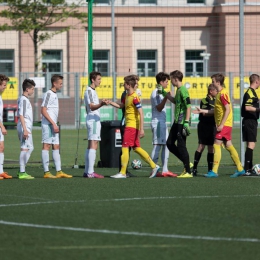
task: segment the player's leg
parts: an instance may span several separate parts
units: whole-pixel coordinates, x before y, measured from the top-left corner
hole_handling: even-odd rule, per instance
[[[28,174],[27,175],[26,169],[26,165],[34,148],[33,145],[32,134],[29,134],[28,139],[24,139],[23,135],[23,131],[21,127],[20,128],[18,124],[17,131],[18,129],[18,137],[20,141],[20,145],[21,149],[19,159],[20,170],[17,174],[19,179],[33,179],[35,178]]]
[[[10,179],[13,177],[9,175],[8,174],[6,171],[5,173],[3,169],[4,159],[4,136],[1,131],[0,129],[0,176],[1,180],[2,178],[6,179]]]
[[[171,128],[170,131],[169,136],[168,136],[166,144],[167,144],[167,147],[171,153],[172,153],[180,160],[181,160],[180,157],[180,152],[177,147],[175,143],[177,140],[177,136],[179,132],[178,128],[178,124],[176,124],[174,123]]]
[[[154,162],[157,163],[159,159],[159,155],[161,148],[161,127],[160,122],[155,122],[157,123],[152,122],[151,125],[153,144],[153,149],[151,153],[151,157]]]
[[[87,120],[88,138],[88,147],[85,154],[85,170],[83,176],[83,177],[90,178],[104,178],[104,176],[99,174],[94,171],[94,167],[96,159],[96,155],[98,147],[99,141],[101,140],[100,136],[101,130],[101,125],[100,121],[92,120]]]
[[[207,155],[208,171],[211,171],[213,167],[214,155],[214,149],[213,145],[208,145],[207,147],[208,151]]]

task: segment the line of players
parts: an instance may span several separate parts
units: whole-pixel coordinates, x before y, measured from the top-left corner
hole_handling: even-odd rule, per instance
[[[194,156],[194,164],[190,163],[189,154],[186,147],[186,139],[190,132],[190,109],[191,105],[188,91],[182,83],[183,75],[178,69],[168,74],[161,72],[156,75],[157,87],[151,94],[152,116],[151,128],[153,135],[153,148],[151,158],[147,152],[140,147],[140,138],[144,137],[144,127],[142,106],[137,87],[139,79],[137,75],[131,75],[124,78],[124,91],[121,97],[121,103],[116,103],[109,100],[99,101],[95,88],[101,84],[101,75],[98,71],[90,73],[91,84],[87,88],[84,97],[87,115],[86,122],[88,133],[88,147],[85,154],[85,169],[83,177],[90,178],[103,178],[105,177],[94,172],[94,166],[101,128],[99,108],[105,105],[110,105],[123,109],[123,116],[121,121],[122,151],[120,158],[119,174],[110,177],[115,178],[124,178],[133,176],[127,169],[129,158],[129,153],[131,148],[145,161],[151,166],[152,170],[150,177],[167,177],[190,178],[197,175],[197,167],[205,146],[208,146],[208,172],[205,177],[218,177],[218,169],[221,158],[221,145],[224,145],[237,167],[236,172],[230,177],[237,177],[245,174],[250,175],[253,164],[253,151],[255,146],[257,134],[257,122],[260,110],[258,98],[255,91],[260,85],[259,75],[253,73],[249,78],[250,86],[244,95],[241,111],[243,119],[243,141],[247,142],[244,169],[241,164],[236,150],[232,144],[232,125],[233,121],[232,106],[229,95],[223,86],[225,77],[221,74],[213,74],[212,81],[208,88],[208,95],[201,100],[200,107],[192,112],[199,115],[198,133],[199,145]],[[63,79],[62,75],[53,75],[51,80],[52,86],[50,90],[45,93],[41,107],[42,119],[42,162],[44,170],[44,178],[69,178],[73,177],[61,171],[61,160],[59,150],[59,128],[57,124],[58,119],[59,107],[57,92],[62,87]],[[21,147],[19,162],[21,167],[17,174],[19,179],[33,179],[34,177],[26,173],[25,168],[33,149],[32,130],[33,118],[31,105],[28,98],[34,93],[35,81],[27,79],[22,83],[23,93],[18,100],[18,120],[17,129]],[[7,133],[2,121],[3,102],[0,96],[0,179],[8,179],[13,177],[3,171],[4,153],[4,137]],[[169,171],[168,166],[169,150],[184,164],[184,170],[179,176]],[[175,104],[174,121],[169,134],[166,122],[166,110],[165,105],[168,100]],[[52,146],[52,155],[56,169],[56,175],[51,174],[49,170],[49,151]],[[0,75],[0,93],[4,91],[9,78],[4,75]],[[168,79],[177,88],[176,95],[165,91],[168,85]],[[163,166],[162,173],[158,172],[160,168],[157,164],[160,151]]]
[[[97,149],[100,138],[100,118],[98,109],[104,105],[111,105],[117,108],[123,109],[123,117],[121,122],[122,146],[122,153],[120,157],[120,165],[118,174],[111,176],[113,178],[121,178],[132,177],[127,168],[129,157],[129,153],[131,148],[145,161],[149,164],[152,169],[150,178],[158,176],[167,177],[190,178],[197,175],[197,167],[203,151],[206,145],[208,148],[208,153],[207,157],[208,165],[208,173],[203,176],[210,178],[218,177],[218,170],[221,158],[221,147],[223,144],[238,169],[230,177],[237,177],[245,174],[250,175],[253,162],[253,150],[255,146],[257,134],[257,121],[260,113],[258,98],[255,90],[260,86],[259,75],[253,74],[249,77],[250,83],[250,87],[244,95],[242,108],[243,126],[243,141],[248,143],[245,156],[246,160],[243,168],[237,152],[232,143],[232,135],[233,117],[231,100],[224,86],[225,77],[221,74],[216,74],[212,75],[212,84],[209,85],[207,96],[200,102],[200,107],[192,112],[199,115],[198,133],[199,145],[194,156],[194,164],[190,163],[189,155],[186,145],[186,139],[190,132],[190,125],[191,104],[189,94],[182,82],[183,76],[182,72],[176,70],[168,74],[161,72],[156,75],[157,87],[153,92],[151,96],[152,114],[152,119],[151,126],[153,134],[153,149],[151,157],[140,146],[140,138],[144,138],[143,115],[141,101],[135,90],[137,89],[139,77],[135,75],[131,75],[124,78],[124,91],[121,98],[121,103],[117,103],[107,100],[103,100],[99,102],[95,89],[100,85],[102,75],[98,72],[91,72],[90,79],[92,83],[88,88],[85,94],[85,99],[86,109],[88,114],[86,119],[90,145],[94,140],[95,144],[92,149]],[[179,176],[169,171],[168,166],[169,151],[175,155],[184,165],[184,170]],[[93,151],[94,156],[89,156],[90,151],[86,151],[86,164],[84,177],[104,178],[102,176],[94,172],[95,152]],[[175,104],[174,115],[174,122],[168,136],[168,131],[166,123],[166,110],[165,105],[168,100]],[[177,88],[175,96],[170,92],[165,91],[168,84],[168,80],[171,80],[172,85]],[[163,165],[162,173],[159,173],[158,161],[160,150],[162,150],[161,156]],[[97,118],[92,118],[93,109]],[[94,136],[94,129],[97,131]]]

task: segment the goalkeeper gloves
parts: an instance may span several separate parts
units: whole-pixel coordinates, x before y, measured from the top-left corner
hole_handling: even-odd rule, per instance
[[[158,93],[163,95],[164,98],[167,94],[167,93],[161,85],[159,83],[158,88]]]
[[[189,123],[189,121],[185,120],[183,126],[184,130],[183,133],[185,130],[186,135],[185,133],[185,136],[189,136],[191,133]]]

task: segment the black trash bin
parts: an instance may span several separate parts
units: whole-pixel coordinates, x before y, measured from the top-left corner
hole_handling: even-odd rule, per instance
[[[3,109],[3,122],[5,126],[6,129],[15,129],[18,120],[17,113],[17,105],[5,105]]]
[[[101,122],[101,132],[100,153],[100,160],[98,164],[99,167],[118,168],[119,162],[119,156],[121,151],[122,143],[120,129],[120,120],[113,120],[111,121],[105,121]]]

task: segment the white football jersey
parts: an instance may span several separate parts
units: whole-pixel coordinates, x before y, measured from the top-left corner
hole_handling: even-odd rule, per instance
[[[22,95],[23,96],[19,97],[17,101],[18,105],[18,124],[21,124],[20,119],[20,115],[22,115],[24,117],[25,123],[27,130],[31,130],[32,129],[33,121],[33,113],[31,104],[29,100],[26,96]]]
[[[100,109],[97,109],[93,111],[90,109],[90,105],[91,103],[96,105],[99,104],[99,99],[96,90],[88,86],[85,92],[84,97],[85,104],[87,115],[87,119],[90,118],[92,118],[93,115],[100,117]]]
[[[163,98],[164,98],[162,94],[158,94],[158,89],[154,89],[152,93],[150,98],[151,102],[152,110],[152,122],[156,123],[160,121],[161,122],[165,123],[166,121],[166,105],[160,113],[156,108],[156,106],[162,102]]]
[[[3,102],[1,94],[0,97],[0,122],[3,122]]]
[[[59,106],[58,98],[57,93],[53,92],[52,90],[48,90],[45,94],[43,98],[43,101],[41,107],[46,107],[49,115],[54,122],[57,123],[58,120]],[[42,114],[42,124],[50,124],[50,123]]]

